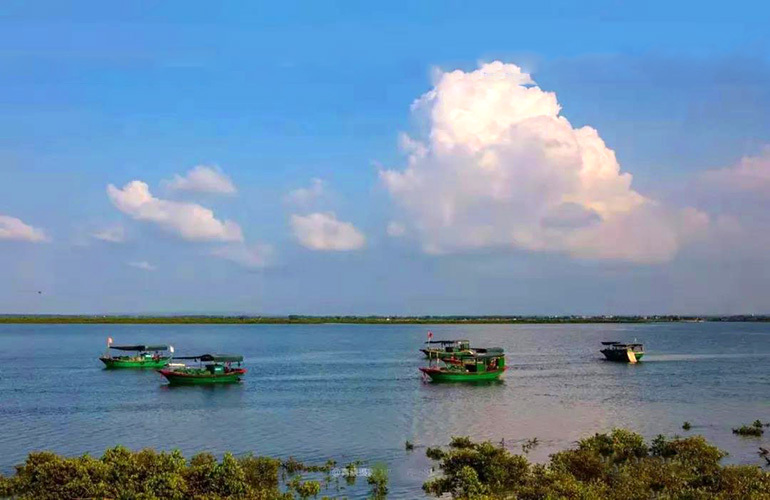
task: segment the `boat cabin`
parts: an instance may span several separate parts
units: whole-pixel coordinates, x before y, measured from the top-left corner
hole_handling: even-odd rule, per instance
[[[608,342],[602,342],[602,345],[606,346],[604,350],[616,350],[623,351],[644,352],[643,343],[626,343],[615,341],[610,341]]]
[[[183,356],[174,358],[177,360],[198,360],[204,369],[213,374],[224,373],[230,370],[232,363],[236,363],[238,368],[244,359],[242,355],[216,354],[205,354],[197,356]]]
[[[641,360],[645,353],[643,344],[635,342],[633,343],[626,343],[615,341],[606,341],[601,343],[604,347],[600,352],[610,361],[626,362],[635,363]]]
[[[505,368],[505,357],[500,348],[500,352],[490,353],[479,353],[468,357],[463,360],[463,365],[467,372],[474,373],[489,371],[496,371]]]
[[[105,357],[112,358],[143,358],[147,359],[155,357],[156,358],[160,357],[161,351],[167,351],[170,347],[164,344],[150,345],[107,345],[112,350],[133,352],[137,353],[133,356],[123,355],[125,356],[113,356],[108,349]]]

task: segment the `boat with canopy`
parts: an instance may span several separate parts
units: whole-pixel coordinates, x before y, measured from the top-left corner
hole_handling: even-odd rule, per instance
[[[173,347],[165,344],[112,345],[112,338],[108,338],[107,348],[103,356],[99,358],[105,365],[106,368],[161,368],[168,365],[172,357]],[[135,353],[128,355],[113,355],[111,350]],[[169,355],[164,352],[169,350]]]
[[[459,382],[490,381],[497,380],[507,370],[505,354],[502,348],[479,348],[472,354],[465,354],[459,357],[450,357],[437,360],[436,364],[432,364],[427,367],[421,367],[420,371],[434,382]]]
[[[619,362],[624,362],[635,363],[641,360],[645,354],[643,344],[639,343],[624,343],[616,341],[607,341],[601,343],[606,347],[600,351],[605,356],[607,360]]]
[[[176,357],[175,360],[195,360],[199,362],[199,366],[195,367],[186,366],[182,367],[176,367],[158,370],[168,381],[170,385],[202,385],[228,383],[237,383],[246,372],[246,368],[240,368],[244,358],[240,355],[218,354],[202,354],[204,355]]]

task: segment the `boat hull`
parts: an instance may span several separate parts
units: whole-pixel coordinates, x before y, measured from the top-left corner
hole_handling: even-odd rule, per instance
[[[607,360],[617,362],[624,362],[628,363],[632,361],[630,361],[628,356],[627,351],[609,349],[605,349],[600,352],[605,356]],[[635,357],[637,361],[641,361],[644,355],[644,352],[634,352]]]
[[[146,368],[155,369],[162,368],[168,365],[171,359],[172,358],[167,357],[156,359],[132,360],[115,358],[101,357],[99,359],[104,363],[106,368],[110,369],[133,368]]]
[[[224,384],[230,384],[240,382],[241,377],[245,374],[245,370],[239,370],[221,374],[203,373],[184,373],[172,370],[159,370],[159,373],[167,379],[170,385],[201,385]]]
[[[420,370],[434,382],[463,382],[486,381],[490,381],[497,380],[504,373],[505,369],[501,369],[493,371],[475,372],[454,372],[437,368],[420,368]]]

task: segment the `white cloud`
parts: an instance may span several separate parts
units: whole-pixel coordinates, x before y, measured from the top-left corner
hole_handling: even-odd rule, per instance
[[[631,189],[632,175],[622,172],[613,151],[607,147],[595,129],[587,126],[575,129],[563,115],[555,94],[541,89],[517,65],[492,62],[472,72],[456,71],[438,74],[435,87],[414,102],[411,111],[426,118],[430,133],[422,142],[402,134],[400,146],[409,156],[405,169],[380,171],[381,179],[428,253],[443,253],[497,246],[505,246],[538,251],[560,251],[579,257],[650,262],[669,261],[693,233],[709,223],[706,216],[691,209],[682,211],[667,208]]]
[[[707,171],[701,176],[707,183],[712,184],[721,190],[740,191],[770,194],[770,146],[766,146],[758,156],[744,156],[736,165],[726,168]]]
[[[257,244],[249,246],[242,244],[233,244],[214,249],[211,253],[211,255],[228,260],[246,268],[253,269],[263,268],[269,266],[273,261],[275,252],[273,246],[266,244]]]
[[[175,175],[173,179],[167,183],[168,187],[173,190],[220,194],[233,194],[237,192],[236,188],[229,177],[224,174],[218,167],[199,165],[188,171],[185,176]]]
[[[33,242],[42,242],[49,241],[43,230],[29,225],[17,218],[5,215],[0,215],[0,240],[9,240]]]
[[[91,236],[96,239],[113,243],[121,243],[125,241],[125,231],[123,227],[119,225],[114,225],[94,232]]]
[[[322,180],[317,178],[313,178],[309,187],[295,189],[291,191],[286,195],[285,200],[286,202],[301,206],[308,206],[325,195],[325,182]]]
[[[404,235],[406,231],[404,224],[394,221],[390,221],[387,226],[387,234],[392,237],[399,237]]]
[[[228,220],[222,221],[215,218],[213,211],[198,204],[172,201],[155,198],[150,192],[147,184],[137,180],[129,182],[121,190],[110,184],[106,189],[113,204],[122,212],[137,220],[152,222],[168,231],[176,234],[187,240],[196,241],[211,241],[238,242],[243,240],[241,228],[234,222]]]
[[[307,248],[314,250],[329,251],[344,251],[360,249],[365,245],[365,236],[350,223],[337,220],[334,213],[329,212],[325,213],[313,213],[305,216],[291,215],[291,225],[295,236],[300,243]]]
[[[145,271],[154,271],[158,268],[146,261],[137,261],[135,262],[128,262],[128,265],[135,268]]]

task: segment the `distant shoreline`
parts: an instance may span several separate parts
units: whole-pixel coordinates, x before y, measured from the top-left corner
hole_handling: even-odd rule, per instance
[[[164,316],[140,315],[0,315],[0,324],[398,324],[402,325],[415,324],[557,324],[642,323],[733,322],[770,322],[770,315],[698,316],[309,316],[299,315],[277,316],[219,315],[186,315]]]

